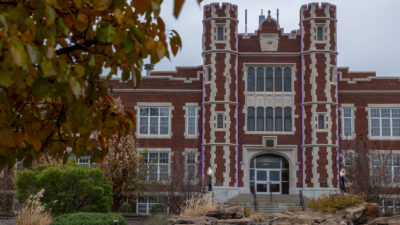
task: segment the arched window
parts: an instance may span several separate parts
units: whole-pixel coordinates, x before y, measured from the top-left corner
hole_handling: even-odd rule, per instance
[[[266,71],[266,91],[273,91],[273,69],[271,68],[267,68]]]
[[[273,131],[274,127],[273,129],[273,108],[271,107],[267,107],[266,110],[266,130],[269,131]]]
[[[254,131],[255,129],[255,108],[253,107],[249,107],[247,111],[247,130],[250,131]]]
[[[275,91],[278,92],[282,91],[282,69],[280,68],[276,68],[275,71]]]
[[[256,84],[257,88],[256,90],[259,91],[264,91],[264,69],[262,68],[258,68],[257,71],[257,80]]]
[[[251,92],[254,91],[255,91],[255,72],[254,68],[250,68],[248,69],[247,80],[247,91]]]
[[[280,107],[276,107],[275,110],[275,131],[282,131],[282,108]]]
[[[263,131],[264,129],[264,108],[260,107],[258,107],[257,110],[257,131]]]
[[[284,131],[291,131],[292,129],[292,117],[291,108],[289,107],[285,107],[284,110]]]
[[[285,68],[284,71],[284,91],[287,92],[291,92],[291,69],[289,68]]]

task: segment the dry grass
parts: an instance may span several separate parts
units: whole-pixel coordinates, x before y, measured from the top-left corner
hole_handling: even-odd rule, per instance
[[[257,223],[261,222],[265,222],[265,215],[259,214],[261,213],[256,213],[252,212],[249,217],[249,218],[253,219],[253,221]]]
[[[211,195],[207,194],[200,194],[198,195],[192,196],[192,197],[184,202],[183,205],[180,215],[181,216],[201,216],[205,215],[208,211],[215,210],[219,208],[219,206],[215,200],[213,199]]]
[[[27,201],[26,200],[26,204],[25,208],[18,212],[16,218],[16,224],[19,225],[49,225],[52,221],[52,217],[45,211],[43,206],[41,205],[40,200],[42,198],[44,190],[41,190],[41,191],[34,195],[29,197]]]

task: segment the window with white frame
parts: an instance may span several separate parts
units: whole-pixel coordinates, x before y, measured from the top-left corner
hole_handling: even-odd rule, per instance
[[[373,176],[377,178],[378,182],[387,181],[385,182],[392,183],[400,183],[400,153],[385,153],[383,154],[375,153],[373,154],[372,155],[372,166]],[[383,178],[384,180],[381,179]]]
[[[185,178],[186,182],[190,183],[194,183],[196,182],[197,172],[196,161],[197,163],[196,156],[196,152],[192,151],[187,151],[185,157]]]
[[[69,158],[74,159],[76,160],[79,165],[89,165],[90,167],[90,156],[85,156],[79,157],[77,160],[75,154],[71,153],[70,153]]]
[[[139,135],[146,135],[165,136],[169,135],[170,131],[169,127],[170,127],[169,123],[170,119],[170,108],[168,107],[140,107],[139,110]]]
[[[370,133],[371,137],[400,137],[400,108],[374,108],[370,109]]]
[[[384,213],[392,213],[397,215],[400,214],[400,199],[382,199],[382,200],[379,206],[383,214]]]
[[[247,69],[247,91],[250,92],[292,92],[292,72],[291,68],[287,67],[273,67],[275,68],[270,67],[264,68],[266,67],[261,67],[255,68],[251,67]]]
[[[153,152],[149,151],[151,152],[144,152],[142,156],[144,160],[146,166],[148,170],[146,179],[152,181],[168,181],[169,179],[169,153],[167,152]]]
[[[160,197],[146,196],[142,196],[144,197],[139,197],[137,201],[137,213],[140,214],[149,214],[152,207],[157,204],[163,204],[165,207],[165,213],[169,212],[168,211],[168,198],[166,197]]]
[[[342,131],[343,137],[352,137],[353,135],[353,128],[354,130],[353,121],[353,108],[347,107],[342,109]]]
[[[197,107],[195,106],[190,106],[186,108],[186,128],[187,136],[196,136],[197,134]]]

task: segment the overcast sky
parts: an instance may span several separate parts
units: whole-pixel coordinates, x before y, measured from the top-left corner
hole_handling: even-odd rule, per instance
[[[338,22],[337,34],[338,38],[338,67],[348,67],[354,71],[377,71],[378,76],[400,76],[400,0],[324,0],[336,5],[338,12],[337,16]],[[163,60],[155,66],[155,70],[175,70],[175,66],[194,66],[202,64],[201,50],[202,30],[202,5],[220,1],[204,0],[200,6],[193,0],[186,0],[178,20],[172,16],[173,0],[164,0],[161,15],[165,22],[167,29],[176,29],[181,36],[184,45],[177,57]],[[263,8],[265,15],[268,9],[276,19],[276,9],[279,8],[280,25],[286,33],[299,28],[299,12],[300,6],[313,1],[297,0],[223,0],[238,5],[239,33],[244,33],[245,26],[244,11],[248,9],[248,33],[254,33],[258,26],[258,16]]]

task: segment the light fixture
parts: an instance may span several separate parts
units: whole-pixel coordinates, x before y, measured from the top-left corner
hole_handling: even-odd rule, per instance
[[[340,171],[340,177],[342,177],[342,178],[346,176],[346,172],[344,168],[343,167]]]
[[[210,166],[207,171],[207,175],[212,176],[214,172],[213,171]]]

